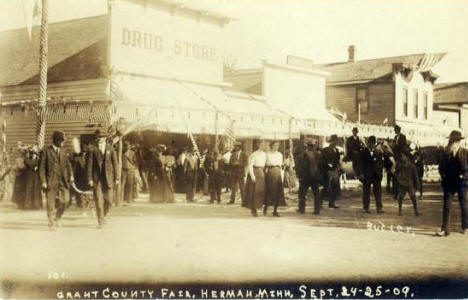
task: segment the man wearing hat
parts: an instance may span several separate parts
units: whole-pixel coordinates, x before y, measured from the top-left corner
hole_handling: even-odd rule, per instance
[[[366,213],[370,213],[369,207],[370,205],[370,191],[372,187],[376,203],[377,214],[383,213],[382,197],[381,192],[381,183],[383,174],[384,160],[384,156],[382,150],[376,149],[376,137],[371,135],[368,139],[368,146],[360,151],[360,157],[359,178],[363,183],[363,208]]]
[[[50,228],[54,226],[60,227],[60,220],[65,210],[66,205],[69,201],[69,192],[71,184],[74,182],[73,171],[67,154],[63,147],[65,140],[65,134],[60,131],[54,131],[52,137],[53,144],[44,149],[40,160],[39,175],[42,188],[45,192],[47,197],[47,207],[48,225]]]
[[[351,136],[347,138],[345,147],[346,151],[346,160],[352,162],[352,166],[355,173],[359,173],[358,172],[357,168],[359,163],[360,151],[364,146],[360,139],[358,135],[358,129],[359,128],[355,127],[352,130],[352,136]]]
[[[243,146],[241,142],[236,142],[234,149],[230,158],[230,162],[229,163],[231,167],[231,196],[229,204],[234,204],[236,198],[237,188],[239,187],[241,197],[241,201],[244,202],[244,181],[245,169],[247,165],[248,159],[247,154],[243,151],[242,146]]]
[[[443,214],[441,230],[435,234],[438,236],[448,236],[450,233],[450,222],[451,196],[457,193],[461,211],[461,226],[464,234],[468,234],[468,210],[466,202],[465,193],[468,179],[468,175],[466,170],[467,166],[467,151],[461,147],[461,141],[463,138],[461,132],[455,130],[450,133],[448,144],[443,153],[439,165],[439,171],[442,180],[441,184],[443,188]]]
[[[322,175],[321,164],[321,157],[317,149],[317,140],[309,139],[304,143],[307,145],[307,149],[298,156],[297,160],[298,164],[296,168],[300,183],[298,192],[299,196],[299,206],[297,212],[301,214],[305,213],[306,201],[306,197],[309,186],[312,190],[314,195],[314,214],[320,214],[321,204],[322,206],[319,190],[319,183]]]
[[[323,169],[327,172],[323,175],[325,175],[323,195],[328,198],[330,208],[340,208],[335,205],[335,201],[338,196],[340,192],[340,184],[339,180],[340,176],[340,153],[336,146],[338,142],[338,136],[334,133],[330,138],[329,145],[322,150],[322,161]]]
[[[135,152],[133,150],[131,144],[127,141],[125,141],[123,146],[122,155],[122,173],[121,184],[122,182],[121,190],[121,194],[120,199],[123,199],[127,204],[134,200],[134,195],[135,175],[137,163]]]
[[[396,161],[397,160],[399,160],[401,152],[406,148],[407,144],[407,140],[405,135],[401,133],[401,128],[399,125],[395,125],[394,128],[395,135],[394,140],[394,146],[393,148]]]
[[[101,228],[105,223],[105,218],[113,201],[114,187],[119,184],[118,171],[118,163],[117,156],[111,144],[107,144],[107,135],[103,134],[98,130],[95,133],[95,138],[98,145],[89,150],[89,157],[87,163],[87,174],[89,186],[93,188],[98,220],[98,228]]]

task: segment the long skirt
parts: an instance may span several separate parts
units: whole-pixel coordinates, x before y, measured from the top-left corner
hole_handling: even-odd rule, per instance
[[[12,201],[17,204],[18,208],[23,209],[24,207],[25,194],[26,176],[26,171],[24,170],[20,170],[16,172],[16,176],[15,176],[13,188]]]
[[[245,198],[244,196],[245,202],[242,206],[247,208],[254,209],[260,209],[265,202],[265,180],[263,168],[254,168],[253,170],[255,177],[256,181],[254,183],[249,175],[247,179],[245,190]]]
[[[172,173],[170,172],[164,171],[162,177],[161,185],[162,191],[162,202],[167,203],[173,203],[174,201],[174,195],[172,177]]]
[[[38,209],[42,208],[41,188],[40,185],[38,172],[34,172],[33,170],[26,170],[26,182],[24,192],[24,209]]]
[[[275,205],[278,206],[286,206],[284,194],[284,190],[281,175],[281,167],[275,167],[273,168],[268,168],[265,176],[266,196],[265,204],[269,206]]]
[[[156,178],[153,176],[149,176],[148,180],[149,188],[149,202],[154,203],[162,203],[163,201],[163,189],[162,185],[161,178]]]

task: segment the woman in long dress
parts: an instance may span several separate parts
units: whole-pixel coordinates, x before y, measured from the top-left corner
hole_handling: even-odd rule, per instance
[[[24,189],[25,196],[24,197],[24,209],[38,209],[42,208],[42,201],[40,188],[39,175],[39,159],[37,147],[33,147],[29,149],[24,160],[25,164],[25,181],[26,183]]]
[[[264,170],[266,161],[266,157],[265,148],[266,145],[264,141],[260,140],[257,146],[257,150],[250,154],[247,168],[248,172],[247,177],[245,191],[245,207],[250,209],[253,217],[257,217],[257,209],[261,208],[265,201],[265,183]]]
[[[161,185],[163,169],[163,164],[160,158],[160,153],[158,149],[155,148],[151,149],[151,154],[149,158],[148,184],[149,186],[149,201],[153,203],[162,203],[162,189]]]
[[[172,168],[175,163],[175,157],[170,155],[163,155],[161,151],[160,158],[162,163],[161,182],[161,193],[163,203],[174,203],[174,194],[172,178]]]
[[[278,206],[286,206],[284,195],[284,192],[282,176],[281,174],[283,165],[283,155],[278,151],[279,147],[279,142],[271,142],[271,150],[266,155],[266,173],[265,177],[266,195],[265,204],[263,214],[266,215],[267,213],[268,206],[273,206],[273,216],[278,217],[280,216],[277,210]]]
[[[18,150],[20,154],[15,160],[14,169],[14,181],[12,197],[12,201],[17,204],[19,209],[23,209],[24,207],[25,192],[26,178],[25,154],[25,149],[19,148]]]

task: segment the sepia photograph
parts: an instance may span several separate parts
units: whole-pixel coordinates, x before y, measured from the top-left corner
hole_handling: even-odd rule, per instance
[[[0,299],[468,299],[468,0],[12,0],[0,0]]]

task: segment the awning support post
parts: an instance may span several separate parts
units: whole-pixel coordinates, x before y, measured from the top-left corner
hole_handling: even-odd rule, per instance
[[[293,146],[292,130],[292,126],[294,118],[290,118],[289,123],[289,142],[290,158],[293,162],[294,161]]]
[[[219,145],[218,127],[218,121],[219,115],[218,110],[216,110],[215,117],[215,136],[214,151],[218,151]]]

